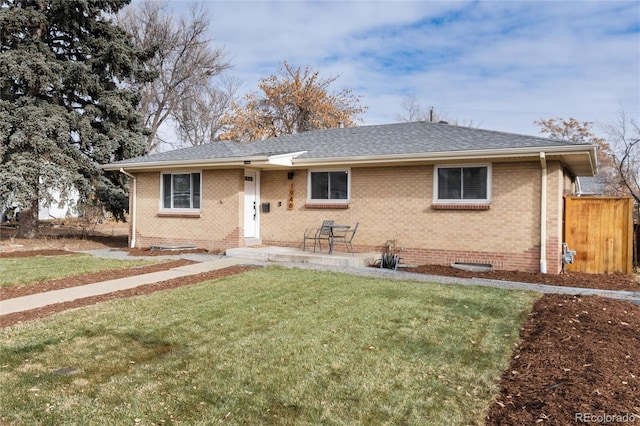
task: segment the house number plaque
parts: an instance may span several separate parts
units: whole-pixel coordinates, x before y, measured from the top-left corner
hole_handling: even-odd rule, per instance
[[[289,185],[289,190],[287,206],[287,210],[293,210],[294,208],[294,195],[295,185],[292,181]]]

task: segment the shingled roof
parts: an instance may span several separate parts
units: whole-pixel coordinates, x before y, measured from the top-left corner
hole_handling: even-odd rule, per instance
[[[595,149],[593,145],[568,141],[561,141],[538,137],[457,126],[441,123],[410,122],[392,124],[316,130],[249,143],[239,143],[224,141],[143,156],[108,164],[104,169],[115,170],[121,167],[125,168],[166,165],[212,163],[228,164],[234,162],[241,164],[253,161],[264,162],[274,157],[290,156],[290,166],[307,162],[321,162],[325,160],[350,162],[359,159],[374,159],[378,162],[393,158],[437,158],[443,154],[500,153],[519,153],[551,151],[593,151],[592,168],[595,169]]]

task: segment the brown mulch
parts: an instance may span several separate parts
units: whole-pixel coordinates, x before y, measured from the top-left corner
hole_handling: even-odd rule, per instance
[[[560,425],[597,423],[640,424],[640,307],[631,303],[591,296],[545,295],[536,302],[521,331],[521,340],[513,353],[509,368],[502,374],[500,398],[488,409],[487,425],[524,425],[543,424]]]
[[[503,271],[473,272],[465,271],[448,266],[430,265],[423,265],[416,267],[401,268],[404,271],[429,274],[465,278],[481,278],[551,285],[584,288],[613,290],[636,291],[640,291],[640,283],[635,277],[621,274],[589,274],[577,272],[568,272],[564,274],[552,274],[530,273],[515,271]]]
[[[545,295],[536,302],[521,330],[521,339],[512,356],[509,368],[504,372],[499,385],[501,390],[497,400],[488,410],[486,420],[487,425],[497,425],[601,423],[640,424],[640,352],[640,306],[629,303],[593,296]],[[448,267],[425,265],[403,271],[462,277],[476,277],[567,286],[639,291],[639,286],[633,278],[621,275],[592,275],[573,273],[562,275],[548,275],[501,271],[482,273],[471,273]],[[112,293],[49,306],[30,311],[0,316],[0,328],[19,323],[45,317],[53,313],[110,300],[138,296],[244,272],[254,267],[235,266],[215,271],[175,279]],[[161,268],[176,267],[173,261],[147,267],[105,272],[29,285],[31,294],[52,289],[84,284],[113,278],[113,273],[125,274],[150,272],[149,267]],[[34,251],[28,251],[14,256],[36,255]],[[45,255],[67,254],[72,252],[56,251]],[[22,290],[12,290],[12,297],[17,297]],[[6,257],[9,253],[3,252],[0,257]],[[6,298],[5,289],[0,298]]]
[[[38,250],[27,250],[4,252],[0,252],[0,258],[17,258],[39,256],[54,256],[78,254],[72,251],[53,249],[40,249]]]
[[[205,249],[198,249],[176,250],[152,250],[148,248],[125,248],[120,251],[127,251],[129,256],[168,256],[186,254],[219,254],[222,252],[218,251],[212,252]]]

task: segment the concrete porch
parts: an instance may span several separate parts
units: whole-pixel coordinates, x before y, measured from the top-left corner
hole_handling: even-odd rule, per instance
[[[330,255],[324,252],[303,251],[297,248],[257,245],[253,246],[228,249],[225,254],[230,257],[240,257],[255,260],[277,262],[304,263],[326,265],[350,267],[362,267],[372,265],[376,259],[378,259],[382,256],[378,253],[356,253],[353,255],[341,252],[335,252]]]

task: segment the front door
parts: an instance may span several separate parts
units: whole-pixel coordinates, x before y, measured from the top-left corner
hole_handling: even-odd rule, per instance
[[[257,179],[257,171],[245,171],[244,184],[244,238],[258,238],[258,214]]]

